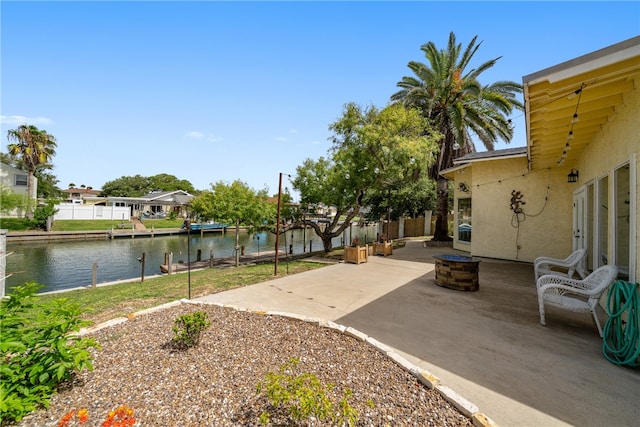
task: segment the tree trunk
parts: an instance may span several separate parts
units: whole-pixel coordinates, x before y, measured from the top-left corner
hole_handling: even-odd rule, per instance
[[[34,207],[37,203],[37,188],[34,194],[34,178],[35,178],[33,170],[29,170],[28,174],[27,185],[27,204],[25,212],[25,218],[29,219],[33,219],[34,215],[33,213]]]
[[[448,230],[448,213],[449,209],[448,204],[448,180],[441,177],[437,181],[437,190],[436,223],[433,240],[436,241],[452,241],[452,239],[449,235]]]

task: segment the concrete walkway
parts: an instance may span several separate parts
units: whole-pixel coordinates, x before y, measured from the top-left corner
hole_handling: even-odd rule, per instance
[[[547,327],[540,327],[532,264],[485,259],[480,264],[480,290],[476,292],[460,292],[435,286],[433,254],[460,253],[449,248],[424,247],[420,241],[408,241],[406,247],[397,249],[388,257],[370,257],[367,263],[357,265],[342,263],[246,287],[199,298],[206,301],[232,305],[247,309],[285,312],[327,319],[359,330],[393,348],[407,359],[438,377],[441,382],[474,404],[500,426],[631,426],[640,423],[640,371],[617,366],[607,361],[601,354],[602,342],[590,316],[549,309],[547,315]]]

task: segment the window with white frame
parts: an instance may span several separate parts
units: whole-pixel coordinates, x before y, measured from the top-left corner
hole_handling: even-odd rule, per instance
[[[17,186],[28,186],[28,175],[22,174],[15,174],[14,179],[14,185]]]

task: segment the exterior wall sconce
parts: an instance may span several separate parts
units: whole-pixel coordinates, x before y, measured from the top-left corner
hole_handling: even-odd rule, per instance
[[[466,183],[462,182],[460,183],[459,184],[459,190],[465,193],[468,193],[469,191],[469,189]]]
[[[576,183],[579,175],[578,170],[574,169],[571,169],[570,173],[568,175],[568,183]]]

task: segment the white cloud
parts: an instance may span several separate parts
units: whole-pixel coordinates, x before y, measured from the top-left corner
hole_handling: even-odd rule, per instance
[[[29,117],[18,115],[14,115],[10,116],[0,115],[0,123],[10,125],[15,125],[19,126],[24,124],[33,125],[51,124],[54,122],[50,119],[45,117]]]
[[[288,132],[291,134],[296,134],[298,133],[297,129],[292,129]]]
[[[275,137],[274,140],[280,142],[286,142],[289,140],[285,137]]]
[[[185,136],[189,138],[197,139],[201,139],[204,138],[204,134],[198,131],[190,131],[192,132],[188,132]]]

